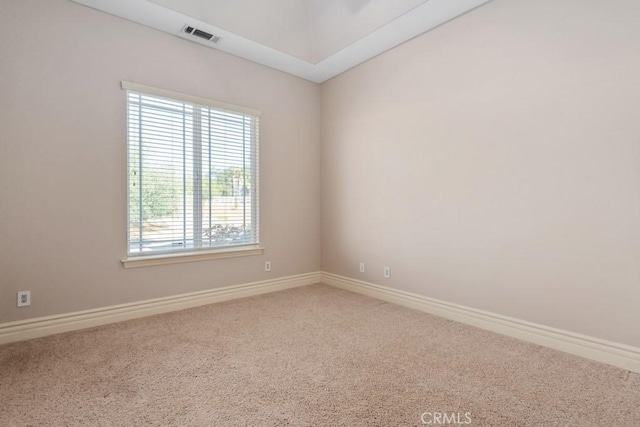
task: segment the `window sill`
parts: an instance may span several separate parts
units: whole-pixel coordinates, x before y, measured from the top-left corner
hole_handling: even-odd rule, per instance
[[[172,264],[219,259],[237,257],[260,255],[264,252],[264,248],[257,246],[246,246],[237,248],[227,248],[215,250],[194,252],[175,253],[158,255],[144,256],[140,256],[128,258],[121,261],[124,268],[134,268],[158,265]]]

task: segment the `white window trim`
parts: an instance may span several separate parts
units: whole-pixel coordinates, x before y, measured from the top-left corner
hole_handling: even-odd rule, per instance
[[[252,245],[217,248],[215,249],[188,252],[176,252],[154,255],[129,257],[121,260],[124,268],[134,268],[161,265],[183,263],[228,258],[261,255],[264,251],[264,248],[258,244]],[[221,102],[209,99],[171,91],[126,81],[121,81],[121,89],[146,93],[152,95],[175,99],[196,104],[203,105],[236,113],[242,113],[260,117],[261,111],[249,108]]]
[[[206,98],[199,97],[180,93],[126,81],[121,81],[121,88],[124,90],[129,90],[178,100],[207,106],[218,109],[226,110],[235,113],[242,113],[252,115],[259,117],[261,115],[261,111],[245,107],[217,101]]]
[[[132,268],[181,263],[219,259],[259,255],[263,254],[264,248],[256,245],[243,246],[233,247],[211,250],[190,252],[174,253],[146,256],[138,256],[121,260],[124,268]]]

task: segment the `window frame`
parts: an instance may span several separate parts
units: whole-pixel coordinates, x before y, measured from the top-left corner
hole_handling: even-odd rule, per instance
[[[131,255],[130,226],[129,222],[130,216],[130,203],[129,190],[130,184],[129,167],[130,155],[128,121],[127,122],[127,199],[127,237],[126,241],[127,249],[127,258],[120,260],[125,268],[150,266],[155,265],[180,263],[215,259],[259,255],[263,253],[264,249],[260,244],[259,233],[259,155],[258,137],[259,129],[257,122],[262,112],[258,110],[171,91],[125,81],[121,81],[121,87],[126,96],[127,113],[129,109],[129,92],[152,96],[156,96],[178,101],[206,107],[216,110],[222,110],[237,114],[251,115],[255,117],[255,146],[254,163],[252,172],[255,177],[255,207],[252,203],[252,210],[255,210],[255,242],[247,244],[190,249],[135,255]]]

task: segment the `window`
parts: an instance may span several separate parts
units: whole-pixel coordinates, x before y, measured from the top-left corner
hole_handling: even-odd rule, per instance
[[[258,244],[258,120],[259,112],[126,82],[122,82],[123,89],[127,89],[128,123],[127,129],[128,153],[128,257],[181,253],[224,248],[233,249]]]

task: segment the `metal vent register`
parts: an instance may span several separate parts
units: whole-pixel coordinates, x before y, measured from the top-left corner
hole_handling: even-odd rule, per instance
[[[191,35],[197,37],[210,41],[213,43],[218,43],[221,39],[221,37],[215,35],[188,25],[183,28],[183,32]]]

